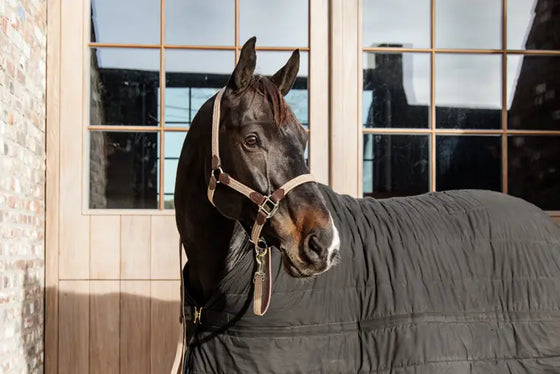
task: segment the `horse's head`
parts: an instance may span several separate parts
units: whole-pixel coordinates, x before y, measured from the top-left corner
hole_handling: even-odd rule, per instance
[[[255,38],[251,38],[242,49],[239,60],[224,92],[221,104],[221,118],[219,130],[220,157],[223,170],[235,179],[263,195],[268,195],[288,181],[308,171],[304,156],[308,135],[282,97],[292,88],[299,68],[299,50],[294,52],[285,66],[270,78],[253,75],[256,63]],[[296,277],[311,276],[327,270],[337,257],[339,246],[338,233],[316,183],[304,183],[295,188],[281,200],[277,211],[263,227],[263,236],[268,243],[280,248],[285,268],[289,275]],[[246,227],[252,227],[257,211],[255,203],[231,188],[217,187],[214,197],[215,206],[226,217],[240,221]]]

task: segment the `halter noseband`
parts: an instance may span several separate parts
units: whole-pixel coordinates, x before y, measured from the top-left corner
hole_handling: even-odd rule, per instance
[[[259,207],[251,235],[251,241],[254,245],[256,262],[258,266],[253,279],[255,285],[254,296],[254,315],[264,315],[270,303],[271,289],[271,260],[269,247],[260,235],[264,224],[276,213],[280,201],[292,190],[301,184],[315,181],[311,174],[302,174],[290,180],[269,195],[264,195],[254,190],[233,178],[222,170],[219,149],[220,104],[225,89],[224,87],[218,92],[213,105],[212,128],[212,148],[211,169],[207,193],[209,201],[214,205],[214,194],[218,184],[223,184],[244,195]]]

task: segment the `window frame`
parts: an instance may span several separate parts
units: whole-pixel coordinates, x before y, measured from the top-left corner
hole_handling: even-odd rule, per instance
[[[501,137],[502,192],[508,193],[508,135],[529,135],[560,136],[560,130],[516,130],[508,129],[507,102],[507,58],[512,55],[529,56],[560,56],[560,50],[533,50],[507,49],[507,0],[501,0],[501,47],[497,49],[436,48],[435,0],[430,0],[430,48],[382,47],[364,47],[362,42],[363,34],[363,0],[332,0],[333,7],[331,33],[333,40],[331,54],[334,67],[331,67],[332,95],[333,140],[333,154],[345,150],[352,155],[346,155],[342,160],[332,159],[331,172],[331,183],[335,189],[357,197],[363,197],[363,138],[365,134],[394,135],[404,134],[429,135],[429,192],[436,191],[436,135],[496,135]],[[429,128],[364,128],[362,121],[363,73],[363,56],[366,52],[375,53],[403,53],[410,52],[430,55],[430,93]],[[435,117],[436,106],[435,97],[435,57],[444,54],[465,54],[487,56],[497,55],[501,57],[501,128],[492,130],[460,129],[436,128]],[[338,75],[358,77],[356,81],[351,80],[343,81]],[[547,211],[548,214],[560,220],[560,211]],[[343,118],[349,119],[345,128]],[[341,97],[337,92],[345,92],[345,96]],[[342,73],[335,73],[339,68]],[[338,121],[343,126],[336,126]],[[349,113],[353,110],[357,115]],[[342,104],[335,105],[339,100]]]
[[[174,215],[174,209],[165,209],[164,172],[165,132],[188,132],[188,128],[169,127],[165,126],[165,60],[166,50],[219,51],[233,51],[237,62],[244,41],[240,40],[239,32],[240,18],[239,12],[240,0],[227,0],[235,2],[235,28],[234,45],[229,46],[207,45],[184,45],[166,44],[165,39],[165,0],[160,0],[160,40],[158,44],[112,43],[90,42],[91,9],[90,0],[82,0],[84,4],[84,13],[82,17],[83,34],[82,65],[83,69],[82,92],[82,182],[82,213],[86,215]],[[159,76],[161,92],[158,100],[160,109],[158,126],[133,126],[89,125],[90,60],[92,48],[145,48],[160,51],[160,67]],[[155,132],[159,134],[158,177],[158,209],[97,209],[89,207],[90,144],[89,135],[92,131],[141,132]],[[328,106],[328,34],[329,0],[308,0],[308,46],[260,46],[256,47],[257,53],[262,52],[291,52],[297,48],[308,54],[308,75],[307,79],[309,132],[309,159],[310,171],[320,183],[329,183],[329,139],[328,135],[329,121],[329,112],[323,109]]]

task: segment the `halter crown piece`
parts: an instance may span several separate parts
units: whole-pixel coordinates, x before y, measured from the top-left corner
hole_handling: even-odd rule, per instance
[[[265,314],[269,306],[271,297],[271,261],[270,250],[265,241],[260,235],[264,224],[276,213],[280,201],[294,188],[304,183],[315,182],[314,177],[310,174],[302,174],[290,180],[269,195],[264,195],[254,190],[233,178],[222,170],[219,149],[220,104],[225,88],[223,88],[218,92],[213,105],[212,130],[212,150],[211,169],[207,193],[209,201],[215,206],[213,199],[218,184],[222,184],[231,188],[244,195],[258,206],[258,212],[251,233],[251,241],[254,245],[257,268],[253,280],[254,284],[253,309],[254,314],[261,316]]]

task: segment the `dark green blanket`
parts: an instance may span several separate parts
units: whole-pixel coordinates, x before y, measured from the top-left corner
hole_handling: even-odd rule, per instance
[[[475,373],[560,373],[560,228],[541,210],[520,199],[488,191],[455,191],[434,193],[413,197],[382,200],[359,199],[338,195],[324,186],[322,190],[341,237],[341,261],[336,267],[314,278],[303,280],[291,278],[283,271],[278,250],[273,257],[273,294],[270,309],[264,317],[253,316],[251,303],[252,279],[254,261],[251,248],[246,242],[233,255],[234,266],[229,270],[216,294],[203,313],[203,322],[191,343],[187,366],[189,373],[396,373],[402,374]]]

